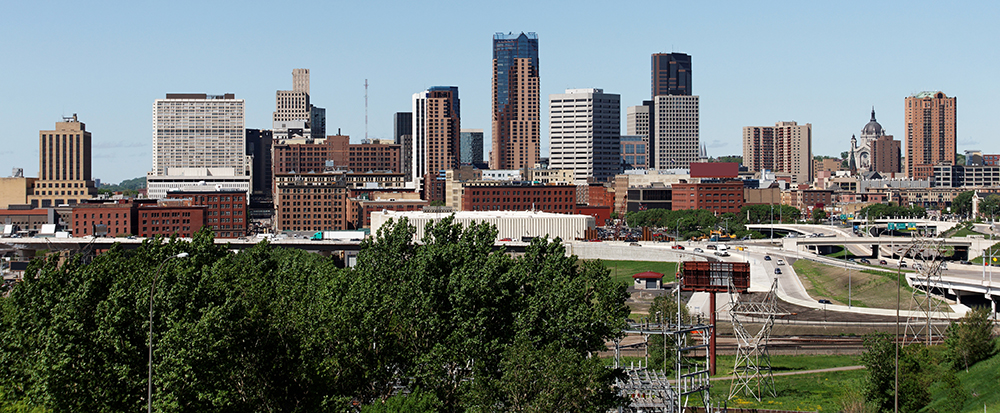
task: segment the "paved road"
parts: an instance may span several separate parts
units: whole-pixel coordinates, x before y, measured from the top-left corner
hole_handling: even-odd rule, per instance
[[[806,370],[789,372],[776,373],[772,373],[772,376],[787,376],[807,374],[821,373],[843,371],[848,371],[864,369],[866,367],[862,365],[855,366],[847,366],[823,369]],[[714,377],[709,380],[716,381],[731,380],[735,378],[734,376],[725,376],[721,377]]]

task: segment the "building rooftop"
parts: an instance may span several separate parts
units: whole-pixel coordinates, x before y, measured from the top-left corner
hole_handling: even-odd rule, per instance
[[[403,211],[386,210],[380,212],[390,217],[427,217],[431,216],[438,217],[443,217],[451,215],[455,215],[455,219],[478,219],[501,218],[530,218],[545,219],[575,217],[586,218],[593,218],[588,215],[564,214],[536,211],[465,211],[443,212]]]

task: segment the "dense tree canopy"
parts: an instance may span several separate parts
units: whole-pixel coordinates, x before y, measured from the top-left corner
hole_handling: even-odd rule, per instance
[[[429,228],[420,245],[413,242],[413,228],[404,222],[384,226],[377,238],[364,241],[355,269],[337,269],[330,259],[298,250],[275,248],[265,242],[236,254],[213,244],[210,231],[198,233],[193,242],[150,240],[131,252],[115,247],[86,263],[79,257],[35,261],[28,270],[29,277],[0,302],[0,404],[20,403],[60,411],[132,412],[146,408],[149,293],[155,270],[170,256],[186,251],[191,256],[165,261],[153,297],[153,406],[156,411],[347,411],[353,403],[365,406],[365,411],[391,411],[403,407],[449,411],[605,411],[621,402],[611,384],[622,372],[605,367],[593,354],[604,349],[605,340],[621,335],[628,314],[626,286],[614,283],[600,262],[578,264],[558,243],[537,239],[517,258],[492,249],[496,229],[483,225],[457,226],[447,219]]]
[[[866,217],[869,219],[894,218],[924,218],[927,214],[925,208],[919,206],[907,207],[899,206],[891,203],[889,204],[873,204],[863,208],[854,214],[855,217]]]
[[[967,369],[976,363],[991,357],[995,354],[996,350],[995,340],[993,336],[993,324],[990,318],[991,312],[989,307],[979,307],[968,312],[958,321],[951,324],[947,330],[945,344],[947,348],[947,358],[956,369]]]

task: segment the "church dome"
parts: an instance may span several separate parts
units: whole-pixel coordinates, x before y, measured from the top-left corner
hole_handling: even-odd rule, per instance
[[[872,110],[871,119],[869,123],[866,124],[862,130],[861,134],[864,136],[883,136],[883,129],[881,125],[876,121],[874,108]]]

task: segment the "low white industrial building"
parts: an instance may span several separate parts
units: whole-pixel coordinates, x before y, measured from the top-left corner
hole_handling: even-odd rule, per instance
[[[417,231],[413,239],[418,242],[423,236],[427,225],[452,215],[456,216],[454,222],[467,226],[470,222],[489,223],[496,227],[498,231],[497,240],[521,241],[525,237],[546,237],[550,239],[559,238],[566,241],[571,241],[585,236],[585,230],[595,228],[595,220],[592,216],[563,214],[529,211],[466,211],[448,212],[396,211],[384,210],[371,212],[371,223],[372,235],[376,235],[381,227],[390,220],[399,220],[405,217]]]

